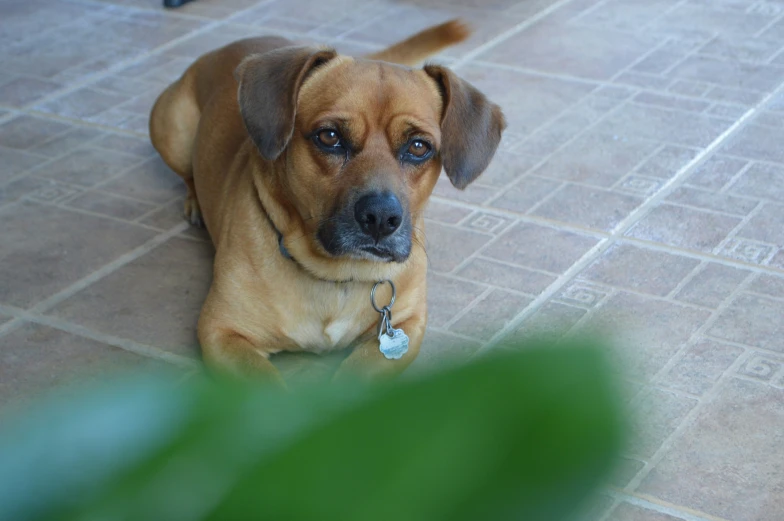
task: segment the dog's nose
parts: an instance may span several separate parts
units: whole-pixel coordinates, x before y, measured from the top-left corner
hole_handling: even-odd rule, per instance
[[[363,232],[372,237],[377,241],[395,232],[402,223],[403,210],[399,200],[393,193],[377,193],[363,196],[355,205],[355,218]]]

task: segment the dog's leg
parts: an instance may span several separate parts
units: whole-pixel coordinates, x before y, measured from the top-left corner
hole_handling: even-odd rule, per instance
[[[203,334],[201,326],[199,333],[203,359],[210,368],[233,376],[253,380],[261,380],[274,383],[286,387],[283,379],[277,368],[270,362],[268,353],[258,348],[248,339],[239,333],[231,331],[215,331]]]
[[[196,194],[193,175],[192,153],[200,116],[200,112],[193,86],[193,79],[189,69],[181,78],[169,86],[157,99],[150,116],[150,131],[151,141],[165,163],[185,181],[187,192],[184,207],[184,217],[193,225],[202,227],[203,223]]]
[[[403,372],[417,357],[425,331],[426,321],[425,312],[421,315],[413,317],[394,326],[402,330],[409,336],[409,344],[408,351],[399,359],[395,360],[387,359],[380,351],[378,338],[374,336],[369,340],[358,344],[340,366],[333,379],[338,381],[348,378],[370,379],[371,380],[388,378],[396,376]]]

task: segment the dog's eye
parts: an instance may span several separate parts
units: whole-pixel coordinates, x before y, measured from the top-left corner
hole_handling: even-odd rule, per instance
[[[415,140],[410,144],[408,148],[408,152],[415,157],[420,158],[424,157],[430,150],[430,146],[422,140]]]
[[[341,145],[341,141],[340,136],[337,131],[330,129],[326,129],[319,131],[316,137],[319,143],[323,146],[329,148],[336,148]]]
[[[405,161],[406,160],[413,163],[419,163],[424,161],[430,157],[432,152],[432,146],[427,141],[420,139],[416,139],[406,144],[403,150],[401,159]]]

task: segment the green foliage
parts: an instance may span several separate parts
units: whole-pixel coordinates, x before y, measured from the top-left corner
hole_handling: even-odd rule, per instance
[[[83,391],[80,396],[50,400],[14,419],[6,418],[0,437],[0,520],[143,520],[406,521],[565,520],[606,474],[621,443],[621,413],[608,365],[597,348],[585,346],[539,347],[484,357],[468,365],[420,378],[375,386],[348,385],[305,388],[289,392],[234,382],[196,379],[178,387],[156,379],[130,379]]]

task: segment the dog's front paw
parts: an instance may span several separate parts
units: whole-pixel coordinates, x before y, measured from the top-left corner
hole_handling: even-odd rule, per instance
[[[194,226],[200,228],[204,228],[204,223],[202,217],[198,201],[193,195],[187,194],[184,204],[184,217]]]

